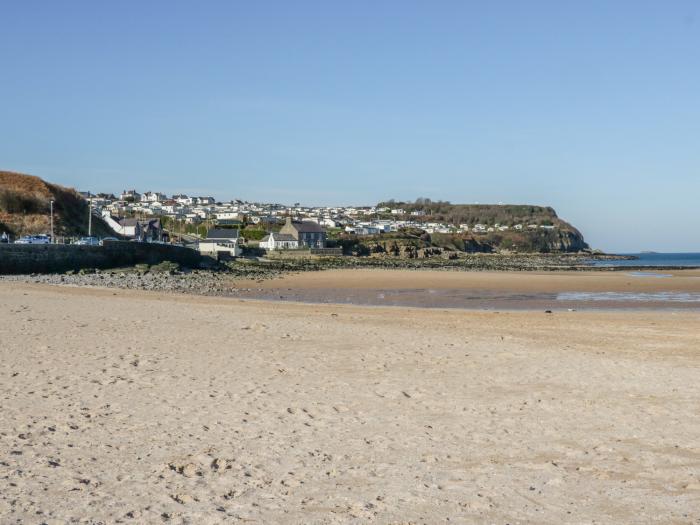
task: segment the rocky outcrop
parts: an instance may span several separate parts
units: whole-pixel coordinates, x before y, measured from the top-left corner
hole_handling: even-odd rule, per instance
[[[468,253],[491,253],[494,251],[494,247],[487,243],[482,243],[475,239],[471,238],[464,240],[464,251]]]
[[[588,245],[584,240],[583,236],[577,231],[560,230],[552,232],[553,234],[547,244],[547,252],[558,252],[571,253],[580,252],[589,249]]]

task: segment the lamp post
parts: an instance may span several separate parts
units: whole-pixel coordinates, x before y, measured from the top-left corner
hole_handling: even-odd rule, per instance
[[[92,237],[92,202],[90,192],[88,192],[88,237]]]
[[[51,239],[51,244],[55,243],[54,234],[53,210],[54,200],[52,200],[54,199],[50,200],[50,219]]]

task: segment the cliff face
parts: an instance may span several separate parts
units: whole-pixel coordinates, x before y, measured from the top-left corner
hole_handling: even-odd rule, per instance
[[[584,240],[583,236],[576,230],[560,230],[562,231],[557,231],[547,243],[547,250],[550,252],[563,252],[570,253],[583,251],[589,249],[588,245]]]
[[[39,177],[0,170],[0,232],[5,231],[16,237],[33,234],[47,234],[50,230],[50,201],[54,200],[54,231],[57,236],[78,236],[87,234],[88,224],[88,204],[75,190],[46,182]],[[93,217],[93,234],[101,236],[114,235],[100,218]]]
[[[582,236],[575,228],[550,230],[541,230],[516,232],[512,231],[470,235],[465,241],[465,252],[501,252],[536,253],[576,253],[590,249]]]
[[[462,253],[575,253],[587,250],[588,246],[579,232],[575,230],[539,230],[530,232],[504,232],[480,234],[425,234],[417,235],[407,232],[361,237],[348,236],[335,242],[344,249],[346,254],[380,257],[415,258],[448,257]]]

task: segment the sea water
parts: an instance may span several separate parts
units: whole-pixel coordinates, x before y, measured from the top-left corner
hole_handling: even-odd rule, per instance
[[[700,268],[700,253],[635,253],[631,254],[620,254],[634,256],[636,259],[622,260],[592,260],[591,265],[599,267],[660,267],[658,268],[670,267]]]

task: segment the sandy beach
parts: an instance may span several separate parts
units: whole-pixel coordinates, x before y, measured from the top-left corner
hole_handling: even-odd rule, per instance
[[[700,311],[508,311],[496,312],[303,304],[2,282],[0,290],[0,523],[397,523],[699,523],[700,516]],[[456,278],[486,287],[565,286],[560,275],[499,275],[411,272],[411,279],[432,279],[430,287],[454,287]],[[627,282],[624,274],[597,275],[607,286],[674,286],[693,291],[700,280],[690,271],[675,278]],[[330,272],[290,276],[294,279],[341,286]],[[372,277],[358,272],[342,280],[348,287],[370,286]],[[381,286],[404,283],[400,275],[384,273]],[[595,278],[568,276],[597,287]]]

